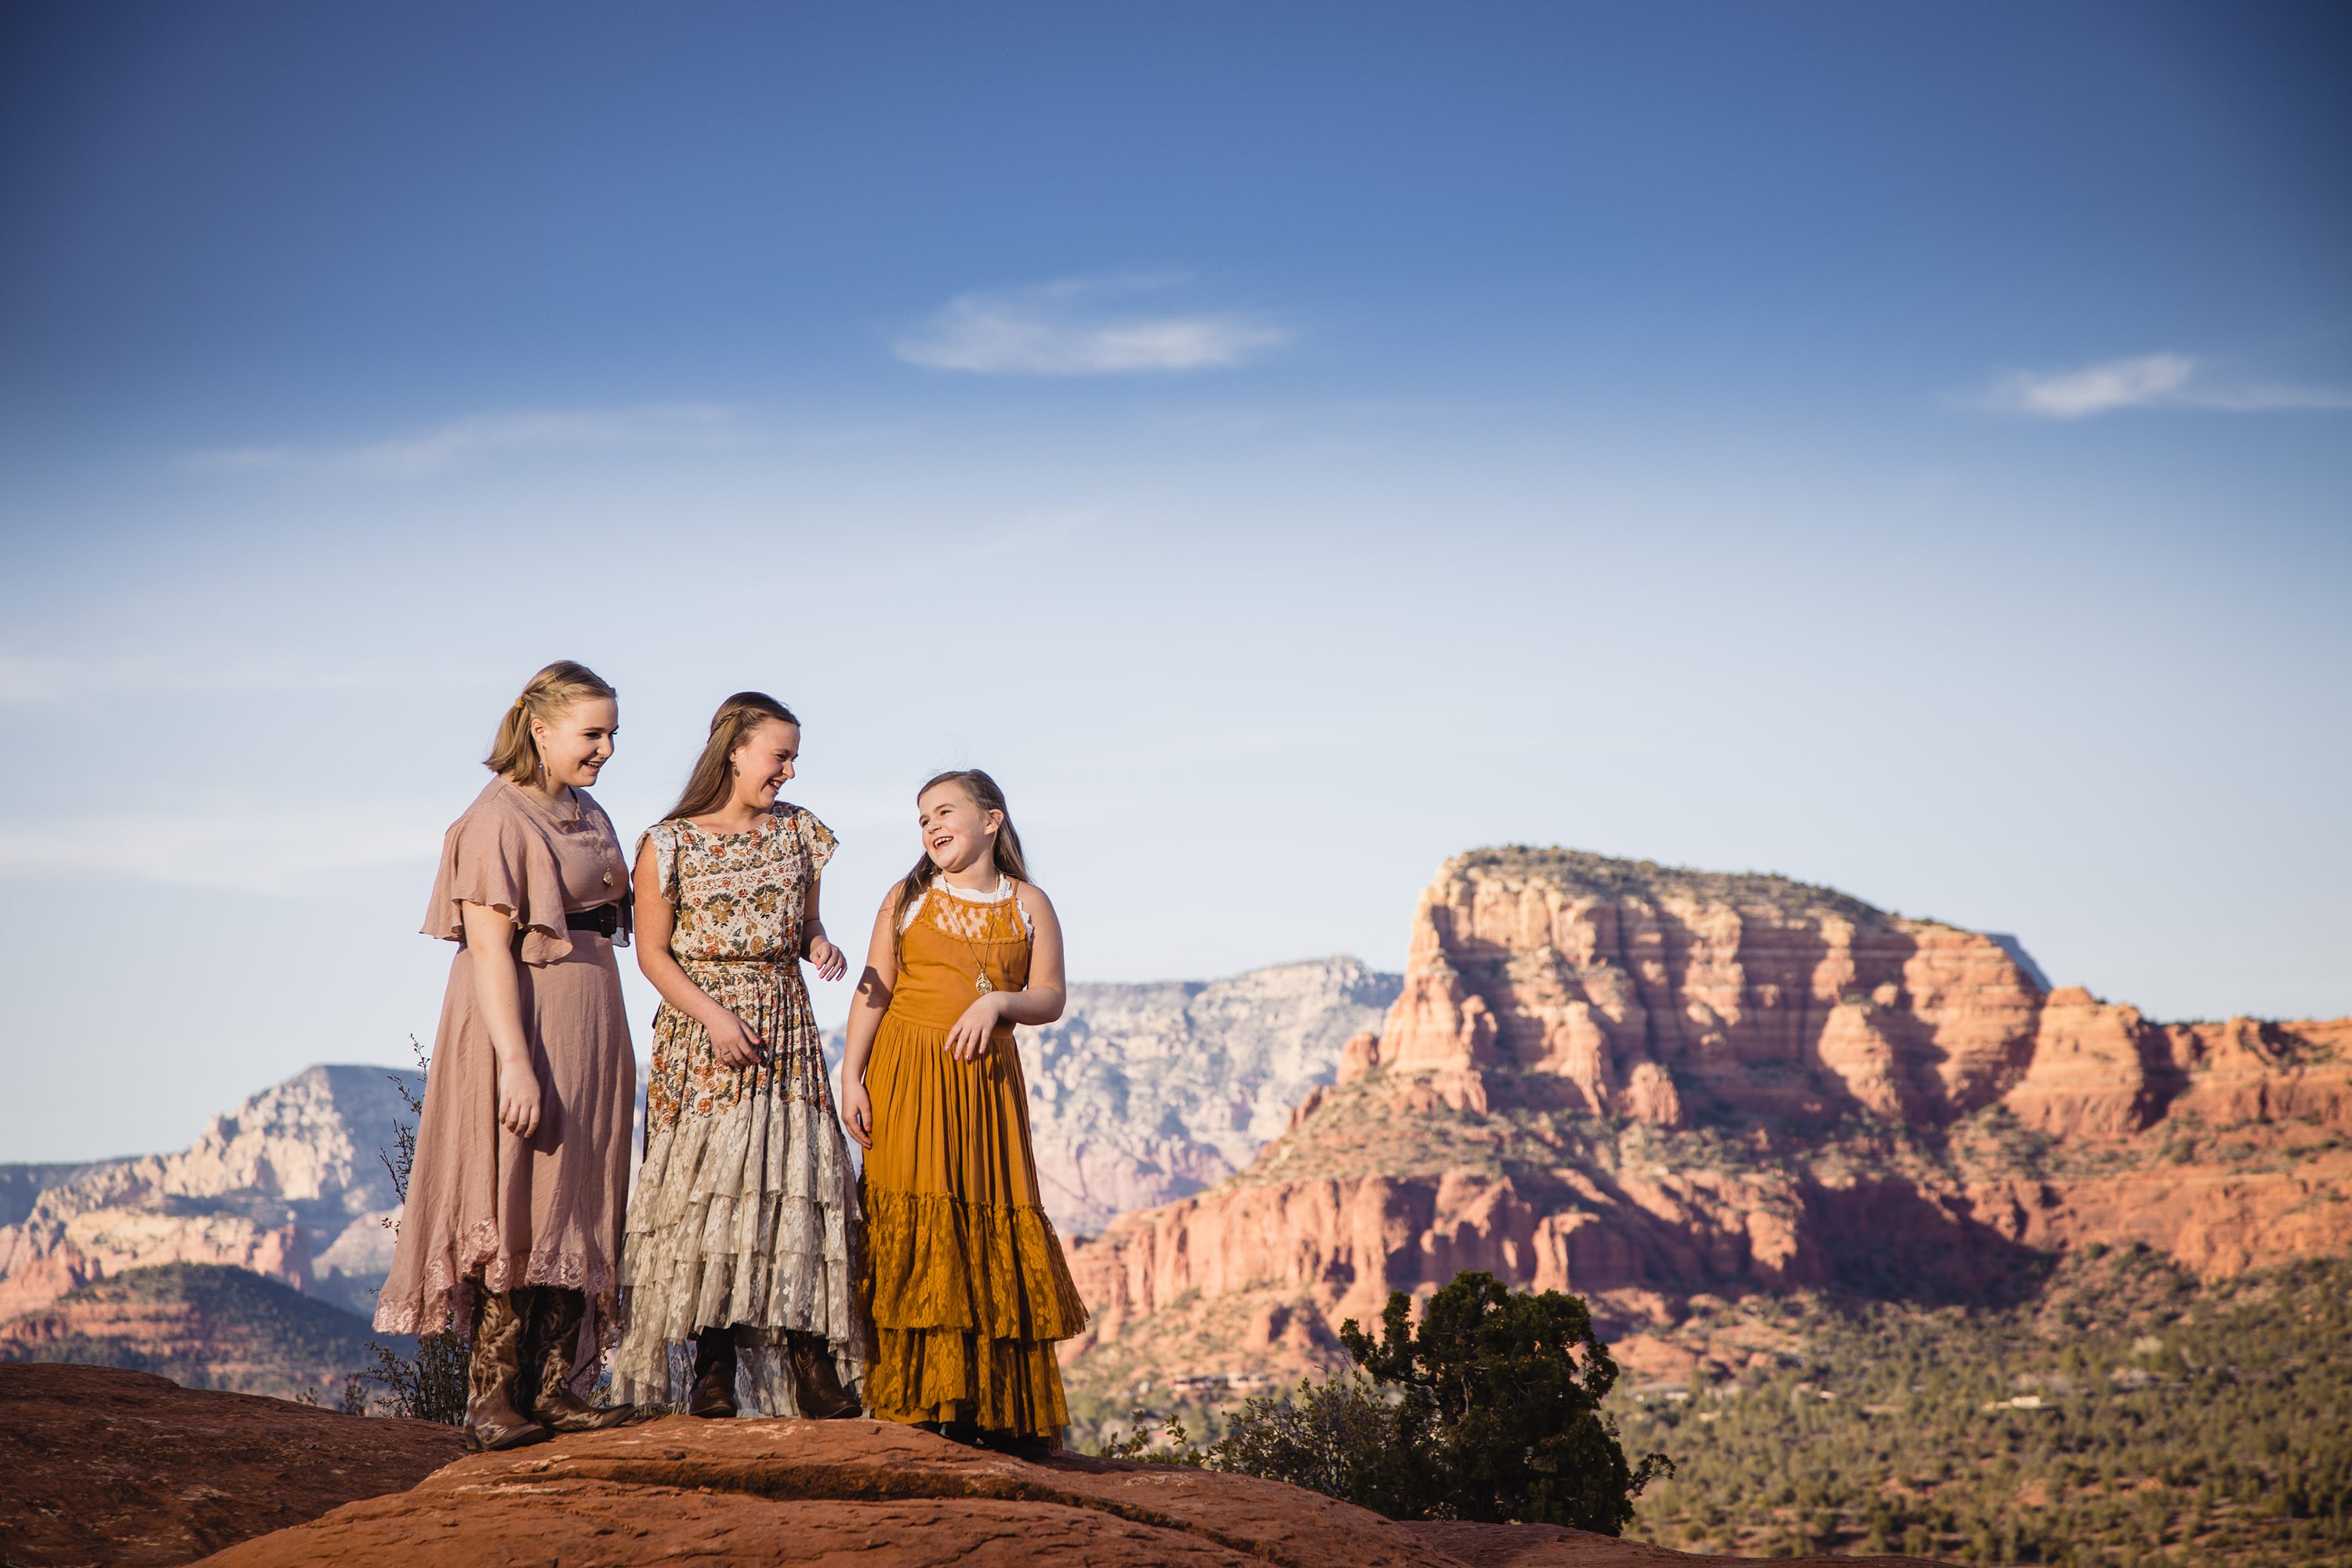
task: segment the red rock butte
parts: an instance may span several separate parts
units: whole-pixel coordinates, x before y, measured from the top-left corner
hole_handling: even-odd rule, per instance
[[[1205,1192],[1123,1218],[1074,1249],[1074,1267],[1098,1323],[1070,1352],[1075,1374],[1113,1345],[1126,1369],[1173,1375],[1328,1363],[1338,1321],[1374,1320],[1391,1289],[1424,1293],[1465,1268],[1485,1268],[1517,1287],[1585,1292],[1617,1331],[1674,1319],[1674,1298],[1817,1287],[1942,1301],[1990,1299],[2029,1279],[2037,1258],[2087,1243],[2148,1246],[2210,1278],[2341,1248],[2351,1237],[2352,1020],[2161,1024],[2072,986],[2050,991],[2012,943],[1778,877],[1690,871],[1564,849],[1474,850],[1444,864],[1415,909],[1404,988],[1377,1033],[1349,1041],[1335,1084],[1313,1092],[1249,1169]]]

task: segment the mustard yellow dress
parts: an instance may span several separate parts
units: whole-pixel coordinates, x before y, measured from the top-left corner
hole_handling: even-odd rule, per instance
[[[873,1145],[865,1162],[860,1194],[868,1233],[861,1269],[876,1340],[864,1393],[871,1415],[898,1422],[970,1421],[987,1430],[1057,1440],[1069,1417],[1053,1343],[1081,1332],[1087,1318],[1052,1226],[1041,1205],[1024,1083],[1011,1025],[1000,1026],[979,1059],[958,1062],[944,1047],[948,1031],[980,993],[981,975],[995,989],[1015,992],[1026,985],[1033,942],[1009,879],[991,895],[971,896],[937,882],[901,917],[898,979],[869,1058],[866,1079],[874,1111]]]

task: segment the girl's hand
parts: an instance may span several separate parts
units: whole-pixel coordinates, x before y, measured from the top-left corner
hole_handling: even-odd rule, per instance
[[[519,1137],[529,1139],[535,1133],[541,1116],[541,1091],[533,1066],[527,1061],[516,1065],[500,1058],[496,1067],[496,1091],[498,1116],[500,1125]]]
[[[1003,993],[991,993],[980,996],[965,1010],[950,1031],[944,1044],[953,1058],[961,1061],[975,1060],[986,1052],[992,1031],[1000,1020]]]
[[[724,1066],[739,1069],[758,1066],[764,1058],[764,1043],[759,1033],[735,1014],[728,1012],[708,1028],[717,1059]]]
[[[872,1110],[869,1094],[863,1081],[852,1081],[845,1069],[840,1097],[840,1106],[845,1128],[850,1137],[863,1147],[870,1150],[872,1146]]]
[[[828,981],[838,981],[846,973],[846,958],[840,949],[827,938],[819,933],[809,943],[807,958],[815,967],[820,978]]]

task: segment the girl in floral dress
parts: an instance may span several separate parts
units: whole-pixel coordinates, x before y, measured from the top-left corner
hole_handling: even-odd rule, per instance
[[[646,1106],[645,1158],[627,1215],[625,1268],[631,1325],[615,1360],[614,1386],[625,1397],[681,1403],[697,1416],[733,1415],[743,1399],[773,1415],[854,1416],[866,1355],[851,1278],[858,1219],[850,1157],[828,1093],[822,1044],[799,966],[805,957],[824,979],[840,979],[846,964],[819,920],[819,877],[837,841],[811,813],[776,798],[794,773],[801,728],[791,711],[764,693],[730,696],[711,721],[708,743],[677,805],[640,839],[635,874],[641,969],[661,994]]]
[[[879,910],[848,1027],[841,1096],[852,1135],[867,1148],[861,1194],[868,1226],[862,1285],[875,1321],[876,1352],[865,1391],[873,1414],[1032,1458],[1051,1451],[1069,1418],[1053,1342],[1079,1333],[1087,1317],[1041,1200],[1013,1025],[1051,1023],[1066,1002],[1062,940],[1053,904],[1026,878],[1020,843],[995,781],[975,769],[934,777],[918,795],[919,826],[926,853]]]

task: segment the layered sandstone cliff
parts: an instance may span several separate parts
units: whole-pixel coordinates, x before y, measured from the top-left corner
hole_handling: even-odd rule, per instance
[[[1349,1042],[1335,1085],[1308,1095],[1288,1131],[1247,1171],[1207,1192],[1121,1219],[1073,1254],[1097,1325],[1073,1350],[1082,1386],[1255,1368],[1286,1372],[1330,1359],[1338,1322],[1375,1317],[1391,1289],[1424,1290],[1474,1267],[1522,1287],[1586,1292],[1622,1331],[1674,1319],[1691,1295],[1830,1287],[1931,1300],[1990,1299],[2020,1287],[2048,1251],[2098,1241],[2150,1246],[2210,1276],[2342,1247],[2352,1234],[2352,1021],[2160,1025],[2074,988],[2050,991],[2013,944],[1778,878],[1694,872],[1562,850],[1474,851],[1444,865],[1416,909],[1404,986],[1378,1034]]]
[[[189,1387],[293,1397],[341,1397],[348,1376],[377,1371],[376,1343],[405,1354],[413,1346],[402,1336],[374,1335],[365,1319],[243,1268],[214,1265],[175,1264],[133,1269],[79,1287],[31,1311],[0,1323],[0,1363],[70,1363],[162,1374]]]
[[[396,1197],[384,1160],[408,1111],[383,1068],[321,1065],[265,1090],[215,1121],[190,1149],[67,1168],[67,1178],[39,1189],[16,1224],[0,1226],[0,1320],[34,1310],[73,1289],[133,1268],[184,1263],[238,1267],[367,1312],[388,1264],[392,1236],[382,1221],[395,1212]]]

